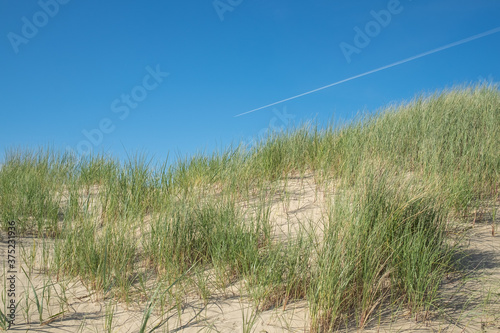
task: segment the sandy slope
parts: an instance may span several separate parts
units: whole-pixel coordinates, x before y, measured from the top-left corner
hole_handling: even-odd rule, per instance
[[[443,284],[441,289],[442,303],[442,313],[431,314],[429,318],[406,318],[404,310],[395,318],[384,314],[388,309],[382,308],[364,330],[370,332],[500,332],[500,235],[492,235],[492,215],[485,214],[467,234],[464,250],[468,257],[463,261],[468,273],[467,278],[452,275]],[[60,332],[105,332],[107,314],[114,312],[111,332],[138,332],[147,302],[142,299],[128,306],[110,299],[102,300],[78,280],[56,281],[56,277],[49,277],[39,269],[29,272],[26,264],[33,258],[37,268],[43,268],[44,260],[51,259],[43,254],[43,239],[23,238],[18,240],[17,255],[40,298],[45,285],[46,292],[41,324],[37,310],[36,301],[28,278],[19,268],[16,277],[16,290],[18,305],[13,331]],[[309,327],[308,311],[306,301],[287,305],[285,309],[279,308],[257,313],[252,305],[241,291],[244,281],[240,281],[219,295],[214,295],[206,305],[194,296],[186,296],[185,305],[179,313],[177,308],[168,312],[161,318],[153,314],[149,322],[149,328],[161,323],[157,331],[188,332],[212,331],[217,332],[242,332],[252,322],[252,332],[307,332]],[[283,241],[305,228],[320,234],[326,214],[324,203],[332,198],[325,194],[325,189],[317,187],[312,176],[301,178],[290,178],[282,193],[272,198],[271,218],[276,240]],[[2,233],[0,245],[1,263],[5,262],[7,245],[6,233]],[[49,253],[53,245],[49,242],[45,242],[45,253]],[[2,270],[1,285],[5,283],[5,270]],[[284,204],[283,198],[288,198],[289,202]],[[63,314],[50,318],[63,310]],[[358,331],[354,327],[346,331]],[[61,288],[65,288],[66,301],[63,292]],[[29,307],[26,306],[27,291]],[[2,293],[2,305],[5,297]]]

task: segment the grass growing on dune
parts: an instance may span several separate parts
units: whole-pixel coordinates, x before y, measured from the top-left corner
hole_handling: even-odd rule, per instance
[[[58,222],[59,202],[54,195],[57,189],[57,185],[66,181],[66,173],[71,165],[69,156],[55,153],[41,149],[37,151],[20,151],[10,150],[6,152],[6,162],[1,169],[0,184],[0,215],[2,228],[6,228],[8,221],[17,220],[18,232],[35,231],[41,234],[47,232],[58,234],[57,220]]]
[[[114,287],[122,298],[127,299],[130,284],[129,280],[134,277],[134,267],[137,249],[134,241],[122,227],[106,226],[100,230],[92,221],[84,220],[83,222],[72,226],[56,244],[54,250],[54,262],[53,266],[58,272],[78,276],[91,283],[88,287],[98,291],[105,292]]]
[[[195,264],[213,266],[224,285],[228,284],[248,271],[252,262],[259,254],[259,248],[265,246],[270,239],[269,228],[265,226],[263,221],[246,223],[233,202],[203,203],[188,202],[190,203],[175,203],[170,211],[152,222],[150,236],[145,253],[148,257],[151,264],[158,272],[174,276],[180,275]]]
[[[4,164],[0,170],[0,224],[5,230],[8,221],[16,220],[18,233],[56,239],[50,268],[54,274],[81,277],[91,288],[128,300],[133,298],[143,277],[152,276],[169,284],[175,281],[178,292],[192,292],[206,299],[240,279],[259,310],[282,306],[296,300],[306,300],[309,305],[312,331],[329,331],[346,324],[366,325],[379,307],[389,304],[405,305],[411,312],[432,311],[438,299],[438,288],[443,277],[453,266],[453,250],[447,237],[447,223],[450,217],[462,217],[478,206],[499,200],[500,166],[500,91],[494,85],[458,88],[407,102],[360,118],[342,127],[310,125],[271,134],[251,148],[233,147],[207,155],[199,154],[170,164],[154,165],[146,155],[137,155],[124,163],[106,155],[95,155],[81,159],[49,149],[30,150],[14,149],[6,151]],[[274,237],[270,211],[275,197],[283,193],[282,184],[297,176],[313,175],[319,190],[327,190],[329,184],[337,184],[319,235],[311,231],[304,220],[300,232],[284,241]]]
[[[434,192],[413,181],[394,180],[394,170],[387,169],[377,170],[372,169],[356,180],[350,194],[337,198],[331,208],[325,232],[325,239],[319,251],[318,264],[313,276],[309,299],[311,304],[312,326],[316,331],[330,330],[341,324],[341,319],[355,319],[360,327],[364,326],[368,318],[380,304],[387,300],[403,302],[412,310],[426,311],[436,298],[437,288],[443,276],[449,268],[451,252],[445,242],[445,225],[446,211],[442,209],[442,204]]]

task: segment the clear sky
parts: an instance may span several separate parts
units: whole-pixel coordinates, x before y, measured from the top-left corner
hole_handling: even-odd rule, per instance
[[[458,84],[487,80],[497,82],[500,77],[500,0],[415,0],[337,1],[254,0],[154,1],[0,0],[0,149],[49,145],[62,150],[106,152],[124,158],[129,153],[144,151],[161,159],[199,152],[207,152],[263,134],[268,130],[312,119],[322,122],[332,119],[349,119],[359,111],[373,111],[392,102],[409,99],[419,92],[431,92]],[[241,116],[236,115],[352,77],[486,32],[458,45],[291,100]]]

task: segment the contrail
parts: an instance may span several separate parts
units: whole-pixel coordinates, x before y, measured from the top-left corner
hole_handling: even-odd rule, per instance
[[[365,76],[393,67],[436,53],[456,46],[464,44],[495,33],[500,32],[500,27],[463,39],[429,51],[410,57],[376,69],[333,83],[289,98],[284,99],[261,107],[239,114],[233,117],[238,117],[247,114],[272,106],[310,94],[327,88]]]

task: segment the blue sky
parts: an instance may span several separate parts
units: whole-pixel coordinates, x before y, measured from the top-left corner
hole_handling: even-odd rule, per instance
[[[69,149],[83,154],[90,150],[110,153],[121,158],[140,150],[161,159],[199,152],[207,152],[241,141],[249,142],[251,138],[293,122],[297,124],[312,119],[322,122],[332,119],[350,119],[359,111],[373,111],[392,102],[406,100],[421,92],[431,92],[458,84],[481,80],[500,81],[500,31],[454,47],[292,100],[238,117],[234,116],[464,39],[500,27],[500,0],[464,0],[303,1],[265,0],[148,1],[0,0],[0,113],[0,148],[51,146],[62,150]]]

